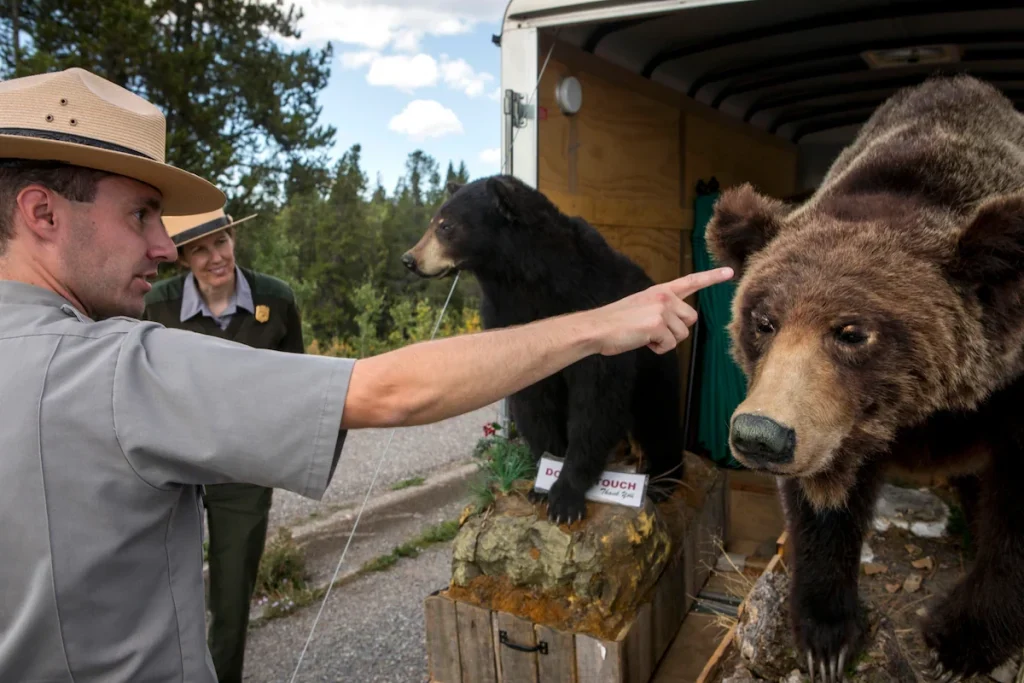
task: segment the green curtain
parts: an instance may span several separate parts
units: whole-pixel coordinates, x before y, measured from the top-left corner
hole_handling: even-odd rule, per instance
[[[697,441],[710,451],[709,455],[720,467],[741,468],[728,449],[728,436],[730,417],[747,392],[745,377],[730,355],[730,342],[726,327],[731,317],[731,305],[735,290],[734,280],[705,288],[697,293],[701,322],[700,333],[703,337],[702,352],[697,370],[701,378],[698,414]],[[707,249],[705,231],[719,193],[713,192],[698,196],[695,201],[695,221],[693,235],[693,255],[695,271],[702,271],[715,267]]]

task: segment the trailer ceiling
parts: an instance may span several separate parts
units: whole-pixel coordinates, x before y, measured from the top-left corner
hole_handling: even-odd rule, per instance
[[[867,0],[754,0],[686,2],[612,2],[511,0],[506,13],[505,29],[534,24],[561,40],[689,96],[735,118],[796,143],[846,143],[876,107],[899,88],[917,83],[933,73],[970,73],[996,84],[1020,107],[1024,100],[1024,3],[1005,1],[904,0],[887,2]]]

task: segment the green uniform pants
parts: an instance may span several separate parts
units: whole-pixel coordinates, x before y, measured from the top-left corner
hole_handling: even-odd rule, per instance
[[[260,559],[264,549],[273,489],[247,484],[231,484],[207,485],[205,498],[208,522],[208,554],[210,589],[208,608],[212,614],[208,642],[219,683],[241,683],[250,606]]]

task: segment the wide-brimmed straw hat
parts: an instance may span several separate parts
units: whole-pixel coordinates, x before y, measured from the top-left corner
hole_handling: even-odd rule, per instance
[[[81,68],[71,68],[64,71],[33,75],[0,82],[0,159],[53,160],[125,176],[153,186],[162,193],[163,212],[168,215],[196,214],[223,206],[226,198],[219,188],[198,176],[165,163],[166,120],[159,109],[146,100],[111,82]]]
[[[253,218],[259,214],[253,214],[237,220],[226,214],[223,207],[215,211],[187,216],[165,216],[163,222],[168,234],[177,247],[181,247],[188,243],[214,233],[240,224]]]

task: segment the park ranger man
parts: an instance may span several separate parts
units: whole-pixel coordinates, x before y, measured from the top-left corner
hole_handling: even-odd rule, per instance
[[[411,425],[437,421],[487,405],[593,353],[616,354],[646,345],[670,353],[697,318],[681,298],[733,275],[727,268],[685,277],[604,307],[519,327],[417,344],[359,361],[258,349],[137,319],[158,264],[177,257],[160,217],[213,211],[224,205],[224,194],[202,179],[165,163],[165,119],[151,103],[85,70],[72,69],[0,82],[0,416],[0,480],[5,486],[0,507],[0,681],[215,682],[205,637],[199,486],[236,480],[285,489],[319,500],[334,474],[347,429]],[[229,401],[216,389],[234,387]]]

